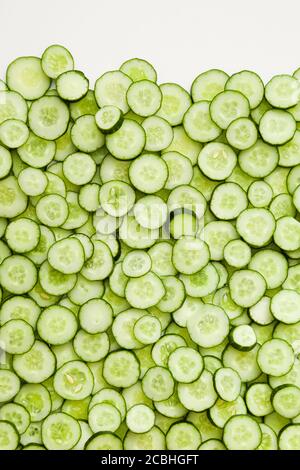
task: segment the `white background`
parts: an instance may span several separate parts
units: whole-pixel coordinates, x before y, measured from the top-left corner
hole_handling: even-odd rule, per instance
[[[265,81],[276,73],[290,73],[300,66],[300,0],[109,0],[0,0],[0,76],[3,78],[7,64],[19,55],[40,55],[47,46],[53,43],[61,43],[70,49],[75,58],[76,68],[83,70],[92,82],[105,71],[117,68],[126,59],[138,56],[149,60],[157,69],[160,82],[175,81],[188,88],[193,78],[202,71],[211,68],[220,68],[230,73],[246,68],[254,70],[260,74]]]

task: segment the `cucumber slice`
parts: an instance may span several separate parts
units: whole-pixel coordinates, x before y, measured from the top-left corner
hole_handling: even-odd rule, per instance
[[[258,353],[257,359],[260,367],[263,372],[277,377],[285,374],[289,372],[293,365],[294,361],[294,355],[292,347],[286,341],[279,339],[272,339],[265,342],[261,347]]]
[[[101,108],[95,115],[96,123],[102,133],[106,134],[110,134],[116,132],[121,126],[123,122],[123,115],[121,110],[115,106],[110,105],[106,105]]]
[[[212,101],[210,105],[210,112],[212,120],[222,129],[227,129],[228,127],[235,119],[243,117],[248,117],[250,113],[250,108],[248,99],[241,93],[237,91],[225,90],[216,95]]]
[[[294,136],[296,129],[296,122],[291,114],[287,112],[280,110],[268,110],[262,117],[259,123],[259,130],[262,137],[267,143],[274,145],[280,145],[284,144],[290,140]]]
[[[81,429],[79,423],[72,417],[64,413],[59,412],[53,413],[46,418],[42,425],[42,439],[45,446],[47,450],[68,450],[72,448],[76,445],[80,438],[81,434]]]
[[[262,439],[262,435],[261,430],[258,423],[251,417],[246,415],[232,416],[225,425],[223,437],[224,443],[229,450],[255,450],[260,444]]]
[[[19,319],[13,319],[6,322],[0,329],[0,340],[1,348],[5,351],[10,354],[22,354],[29,351],[33,345],[35,339],[34,334],[33,328],[27,323],[23,320]]]
[[[144,80],[148,80],[156,82],[157,78],[156,71],[150,63],[143,59],[138,58],[134,58],[126,61],[121,65],[120,70],[125,74],[130,77],[133,82]]]
[[[104,362],[103,375],[106,381],[111,385],[115,387],[129,387],[137,382],[140,374],[140,367],[139,362],[135,355],[131,351],[116,351],[109,354],[106,358]]]
[[[112,71],[104,74],[96,81],[95,88],[95,97],[98,105],[101,109],[103,106],[110,105],[115,106],[122,110],[123,113],[127,113],[129,111],[129,107],[127,103],[126,96],[128,89],[132,82],[129,76],[124,73],[120,71]]]
[[[165,83],[159,86],[162,94],[162,100],[160,108],[157,113],[158,116],[166,120],[171,126],[175,126],[181,124],[183,120],[183,116],[191,104],[191,99],[188,93],[183,88],[176,84],[172,83]]]
[[[198,159],[198,164],[201,171],[209,178],[216,180],[221,180],[225,179],[230,176],[235,166],[237,161],[235,152],[227,145],[222,143],[209,143],[200,151]]]
[[[21,146],[28,140],[29,134],[29,130],[27,126],[23,121],[15,119],[9,119],[0,124],[0,141],[6,146],[13,149],[17,148]]]
[[[30,108],[28,115],[29,127],[38,137],[52,141],[63,135],[67,129],[69,118],[69,111],[67,105],[59,98],[55,96],[44,96],[33,102]]]
[[[128,410],[126,418],[126,423],[129,430],[133,432],[138,434],[147,432],[153,428],[155,420],[155,415],[153,410],[149,407],[145,405],[141,404],[137,404]]]
[[[193,104],[187,111],[184,116],[183,121],[183,126],[188,136],[195,141],[203,143],[212,141],[219,137],[222,131],[220,127],[211,119],[210,110],[210,105],[209,101],[199,101]]]
[[[41,63],[43,70],[48,77],[55,79],[60,75],[68,70],[72,70],[74,65],[74,61],[72,56],[70,52],[64,47],[60,45],[50,45],[43,53]]]
[[[224,91],[225,85],[228,80],[228,75],[224,71],[216,69],[212,69],[198,75],[192,84],[191,91],[192,98],[194,102],[202,101],[203,100],[212,101],[215,96]]]
[[[62,73],[57,77],[56,84],[57,92],[60,97],[65,100],[70,101],[76,101],[84,97],[88,91],[89,87],[89,81],[82,72],[76,70],[70,70]]]
[[[133,159],[141,153],[145,145],[146,138],[144,129],[136,122],[132,120],[125,118],[121,126],[117,131],[112,134],[107,136],[106,140],[106,144],[109,151],[113,156],[121,160],[129,160]]]
[[[42,68],[41,61],[38,57],[20,57],[12,62],[7,68],[6,77],[6,81],[9,89],[19,93],[27,100],[36,100],[45,94],[50,85],[50,80],[44,72]]]

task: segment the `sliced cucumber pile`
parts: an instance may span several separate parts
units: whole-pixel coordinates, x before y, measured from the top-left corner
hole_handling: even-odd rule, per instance
[[[72,54],[58,44],[49,46],[40,57],[19,57],[8,66],[5,80],[0,83],[0,450],[165,450],[300,450],[300,73],[275,76],[265,85],[253,71],[241,71],[230,76],[216,69],[200,73],[192,83],[190,94],[176,83],[158,83],[155,68],[142,58],[129,59],[117,69],[101,74],[92,90],[85,74],[75,68]]]

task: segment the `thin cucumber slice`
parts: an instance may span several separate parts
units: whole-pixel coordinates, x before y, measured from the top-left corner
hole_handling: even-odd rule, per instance
[[[187,323],[188,331],[193,341],[195,341],[200,347],[208,348],[220,345],[229,333],[229,321],[227,316],[223,309],[214,305],[206,304],[201,307],[197,313],[188,318]]]
[[[279,164],[284,167],[292,167],[299,164],[300,160],[298,151],[300,143],[300,133],[297,129],[293,137],[293,138],[283,145],[279,146],[278,150],[279,152]]]
[[[46,449],[51,450],[68,450],[72,448],[76,445],[80,438],[81,434],[81,429],[79,423],[72,417],[64,413],[59,412],[53,413],[46,418],[42,425],[42,439]]]
[[[51,400],[50,395],[48,391],[44,385],[40,384],[24,384],[16,396],[14,400],[15,404],[22,405],[29,413],[31,422],[35,423],[39,422],[44,419],[50,414],[51,408]]]
[[[230,345],[224,350],[222,358],[224,366],[233,368],[239,375],[243,382],[250,382],[258,377],[262,373],[257,363],[257,355],[259,347],[255,346],[252,350],[248,351],[240,351],[236,349]]]
[[[210,203],[210,207],[211,211],[215,214],[215,216],[223,220],[228,220],[236,218],[241,212],[247,208],[248,204],[246,193],[244,191],[238,184],[234,183],[225,183],[217,186],[214,191]]]
[[[19,435],[16,428],[14,424],[8,421],[0,419],[0,438],[1,436],[0,445],[0,450],[4,451],[15,450],[18,448],[19,442]]]
[[[291,114],[285,111],[279,110],[268,110],[262,117],[259,124],[259,130],[262,137],[267,143],[274,145],[280,145],[284,144],[290,140],[294,136],[296,129],[296,122]]]
[[[259,208],[267,207],[270,203],[272,200],[273,196],[273,192],[271,186],[267,183],[263,181],[253,181],[255,182],[251,183],[248,189],[247,196],[249,201],[254,207]]]
[[[279,321],[286,324],[294,324],[300,321],[300,294],[292,290],[282,289],[272,297],[270,307],[272,313],[275,318]]]
[[[52,227],[59,227],[67,220],[69,212],[68,206],[64,198],[57,194],[50,194],[41,198],[38,202],[36,208],[36,212],[37,216],[42,223],[47,226]]]
[[[262,439],[260,444],[257,449],[258,450],[277,450],[278,448],[277,438],[276,434],[272,429],[272,428],[264,423],[259,423],[259,425],[261,429],[262,435]]]
[[[103,433],[102,432],[98,434],[94,434],[90,439],[89,438],[85,445],[85,450],[121,450],[123,449],[123,445],[121,439],[112,433],[107,433],[109,432]]]
[[[257,140],[258,135],[256,125],[248,118],[242,118],[237,119],[231,123],[227,129],[226,134],[226,138],[229,144],[235,148],[239,150],[244,150],[249,148],[254,145]]]
[[[240,325],[233,328],[230,332],[229,341],[236,349],[244,351],[248,351],[254,348],[257,342],[255,331],[253,329],[250,325]]]
[[[55,142],[37,136],[31,132],[27,141],[23,145],[18,148],[18,153],[22,161],[34,168],[40,168],[44,167],[50,163],[53,159],[55,154]]]
[[[31,326],[35,328],[37,320],[40,314],[40,308],[35,301],[29,298],[20,296],[13,296],[9,298],[2,304],[0,312],[0,325],[3,325],[7,322],[11,320],[23,320]]]
[[[25,218],[20,218],[9,223],[6,229],[5,234],[8,246],[14,251],[18,253],[24,253],[33,250],[38,245],[40,237],[40,229],[37,223],[29,219]]]
[[[210,112],[212,120],[222,129],[227,129],[228,127],[235,119],[243,117],[248,117],[250,113],[250,108],[248,99],[241,93],[237,91],[225,90],[216,95],[212,101],[210,105]]]
[[[150,407],[143,404],[137,404],[129,409],[126,418],[126,423],[129,430],[133,432],[138,434],[147,432],[154,427],[155,417],[154,411]]]
[[[257,272],[253,270],[247,269],[234,272],[229,281],[230,294],[234,302],[242,307],[250,307],[258,302],[264,294],[266,289],[266,284],[265,280],[262,275]]]
[[[156,155],[152,154],[143,154],[132,162],[129,169],[129,177],[131,182],[135,188],[142,192],[149,194],[154,193],[158,191],[163,188],[167,180],[168,176],[168,169],[166,164],[161,158]]]
[[[58,241],[51,246],[48,252],[48,260],[52,267],[57,270],[65,274],[71,274],[79,272],[82,268],[84,264],[85,259],[83,247],[79,240],[73,237],[72,237],[61,240]]]
[[[254,254],[249,264],[249,268],[260,273],[264,278],[266,282],[268,289],[274,289],[280,287],[286,278],[287,277],[288,267],[287,261],[283,254],[274,250],[266,249],[258,252]]]
[[[0,412],[0,420],[9,422],[15,426],[19,434],[23,434],[29,426],[30,422],[30,415],[28,411],[22,406],[18,404],[12,403],[7,403],[1,407]]]
[[[82,72],[75,70],[66,71],[61,74],[57,77],[56,84],[57,92],[60,97],[65,100],[70,101],[76,101],[84,97],[88,91],[89,87],[89,81]]]
[[[104,299],[91,299],[81,306],[79,313],[79,317],[80,325],[87,333],[93,334],[100,333],[106,331],[111,325],[113,320],[112,316],[113,314],[111,306]]]
[[[23,121],[15,119],[9,119],[0,124],[0,140],[6,147],[13,148],[17,148],[22,145],[26,142],[29,136],[29,130],[27,126]]]
[[[297,450],[299,449],[300,437],[300,426],[299,424],[295,424],[293,425],[288,425],[284,428],[282,430],[279,435],[279,440],[278,444],[280,450]]]
[[[173,139],[173,130],[171,126],[166,119],[158,116],[151,116],[143,120],[142,124],[145,134],[145,150],[150,152],[154,152],[163,150],[169,147]]]
[[[123,113],[127,113],[129,111],[129,107],[126,98],[126,94],[128,89],[132,82],[128,75],[120,71],[112,71],[104,74],[96,81],[95,88],[95,96],[97,103],[100,108],[107,105],[112,105],[117,107],[122,110]]]
[[[142,384],[143,390],[146,396],[152,400],[156,401],[160,401],[168,399],[173,393],[175,384],[171,374],[168,369],[158,366],[148,369],[142,380]]]
[[[196,238],[190,237],[185,237],[177,240],[173,248],[172,259],[175,267],[180,273],[185,274],[195,274],[207,265],[209,260],[209,250],[207,244]]]
[[[191,99],[188,93],[183,88],[176,84],[172,83],[165,83],[159,86],[162,94],[162,100],[160,108],[157,113],[158,116],[164,119],[168,122],[173,126],[181,124],[185,113],[191,104]]]
[[[249,315],[253,321],[259,325],[267,325],[271,324],[274,320],[274,317],[272,313],[270,308],[271,300],[268,296],[264,296],[254,305],[249,309]]]
[[[150,116],[154,114],[158,111],[161,106],[162,98],[162,93],[160,88],[153,81],[147,80],[139,80],[139,81],[132,83],[129,87],[127,91],[126,98],[129,106],[133,112],[140,116],[145,117]]]
[[[191,95],[194,102],[205,100],[210,101],[218,94],[224,90],[225,85],[228,80],[228,75],[224,71],[216,69],[212,69],[198,75],[192,84],[191,91]]]
[[[209,411],[209,417],[212,422],[218,427],[223,429],[230,418],[234,416],[242,414],[246,414],[247,409],[244,401],[242,397],[238,396],[236,399],[230,402],[229,401],[225,401],[220,398],[214,404]]]
[[[88,366],[83,361],[71,360],[60,367],[56,372],[54,376],[54,381],[53,383],[55,391],[62,397],[69,400],[81,400],[87,397],[91,394],[93,387],[93,376]]]
[[[193,175],[193,168],[191,163],[189,159],[183,155],[177,152],[171,151],[163,153],[162,158],[167,165],[168,169],[168,178],[164,186],[166,190],[167,189],[173,189],[178,186],[188,184],[191,182]]]
[[[119,217],[123,216],[128,213],[133,206],[135,201],[135,194],[132,188],[126,183],[119,181],[109,181],[111,182],[104,183],[101,187],[99,196],[100,200],[101,207],[110,215],[114,217]]]
[[[191,348],[187,347],[179,347],[172,352],[169,356],[168,363],[168,367],[173,377],[177,382],[182,383],[189,383],[193,382],[199,378],[201,373],[204,369],[204,365],[202,357],[200,353]]]
[[[165,294],[165,289],[162,282],[156,274],[150,272],[138,278],[130,278],[126,286],[125,291],[125,295],[127,300],[132,307],[140,309],[145,309],[155,305],[162,299]]]
[[[261,347],[258,353],[257,360],[260,367],[263,372],[277,377],[286,374],[292,368],[294,361],[294,355],[292,347],[286,341],[279,339],[272,339],[265,342]]]
[[[96,170],[96,166],[94,160],[87,154],[78,152],[70,155],[64,160],[63,165],[63,172],[65,177],[72,183],[78,185],[83,185],[91,181],[94,175]]]
[[[280,108],[288,108],[297,104],[299,100],[300,96],[300,85],[298,80],[294,77],[287,75],[277,75],[272,78],[267,84],[265,88],[265,96],[267,100],[273,107]]]
[[[214,389],[213,382],[213,377],[211,373],[205,370],[204,370],[198,379],[191,383],[186,384],[180,383],[178,386],[178,396],[180,401],[186,409],[193,411],[200,412],[210,408],[214,404],[217,399],[217,395]]]
[[[9,119],[17,119],[26,122],[27,120],[28,108],[25,100],[20,94],[13,91],[4,91],[0,90],[0,124]]]
[[[198,142],[204,143],[209,142],[219,137],[222,131],[220,127],[212,121],[210,114],[210,105],[209,101],[200,101],[193,104],[187,111],[184,116],[183,121],[183,126],[188,136],[192,139]]]
[[[136,82],[142,80],[148,80],[156,82],[157,78],[156,71],[150,63],[143,59],[138,58],[134,58],[126,61],[120,66],[120,70],[125,74],[130,77],[133,82]]]
[[[245,209],[238,217],[237,220],[236,228],[238,232],[245,241],[247,243],[253,246],[261,247],[267,244],[271,239],[274,233],[276,225],[275,220],[273,216],[267,209],[261,208],[253,208],[249,209]]]
[[[121,110],[115,106],[110,105],[106,105],[101,108],[95,115],[96,123],[102,133],[106,134],[110,134],[116,132],[121,126],[123,122],[123,114]]]
[[[237,268],[241,268],[246,266],[249,264],[251,257],[251,249],[246,243],[241,240],[232,240],[225,246],[224,251],[224,258],[227,263],[231,266]]]
[[[223,437],[224,443],[229,450],[255,450],[259,446],[261,442],[262,436],[261,430],[258,423],[251,417],[246,415],[239,415],[231,417],[225,425]]]
[[[28,259],[24,256],[18,255],[12,255],[3,261],[0,267],[0,282],[1,286],[11,293],[16,294],[23,294],[29,292],[33,288],[37,281],[37,271],[35,266],[32,261]]]
[[[74,61],[72,56],[70,52],[63,46],[54,44],[45,49],[42,56],[41,65],[46,75],[52,79],[56,79],[60,75],[65,72],[73,69],[74,65]]]
[[[61,306],[51,306],[45,309],[44,309],[39,318],[37,324],[37,330],[41,339],[50,344],[63,344],[71,340],[75,336],[77,329],[77,323],[75,315],[70,310],[65,307]]]
[[[14,356],[13,361],[13,366],[18,376],[27,382],[32,383],[40,383],[47,379],[54,373],[55,369],[55,357],[49,347],[44,343],[40,341],[35,341],[32,347],[28,352],[18,355]]]
[[[15,217],[19,215],[25,211],[28,202],[27,197],[21,190],[18,184],[17,180],[15,176],[9,176],[0,181],[0,217],[11,218]]]
[[[6,402],[10,401],[16,396],[20,389],[20,380],[18,376],[14,372],[10,370],[0,369],[0,386],[1,384],[0,392],[0,396],[1,402]]]
[[[59,98],[55,96],[44,96],[33,102],[28,114],[28,118],[29,126],[33,133],[41,138],[53,141],[63,135],[67,129],[69,118],[69,111],[67,105]]]
[[[174,423],[170,428],[166,436],[166,441],[167,449],[172,450],[185,450],[198,449],[201,442],[201,437],[199,432],[195,426],[191,423],[180,422],[182,423]]]
[[[281,249],[286,250],[297,250],[300,246],[300,223],[294,218],[290,216],[284,216],[276,221],[276,226],[274,234],[274,241]]]
[[[12,159],[11,154],[9,151],[9,150],[2,146],[0,146],[0,177],[1,179],[8,175],[11,169],[12,165]]]
[[[235,153],[228,145],[221,143],[209,143],[200,151],[198,159],[198,164],[201,171],[209,178],[216,180],[223,180],[230,176],[237,162],[237,158]]]
[[[151,259],[149,255],[146,251],[140,250],[132,250],[125,256],[122,262],[122,269],[125,275],[129,277],[139,277],[145,274],[150,271],[151,267]]]
[[[146,345],[148,344],[152,344],[156,343],[161,336],[162,330],[162,326],[158,318],[152,315],[144,315],[135,322],[133,331],[136,338],[139,342]]]
[[[74,349],[76,353],[83,361],[87,362],[94,362],[98,361],[102,359],[108,354],[110,345],[109,339],[107,333],[90,334],[83,330],[78,330],[73,342]]]
[[[6,81],[9,89],[19,93],[27,100],[36,100],[45,94],[50,85],[50,80],[44,72],[42,68],[41,61],[38,57],[20,57],[14,61],[8,66],[6,74]]]
[[[22,354],[29,351],[33,345],[35,340],[33,328],[23,320],[19,319],[12,319],[4,324],[0,329],[0,340],[1,348],[5,351],[10,354]]]
[[[65,274],[52,268],[52,267],[47,260],[41,266],[39,272],[39,281],[42,287],[48,294],[52,295],[57,296],[65,294],[71,290],[74,286],[76,281],[76,274]]]
[[[28,196],[37,196],[41,195],[45,191],[48,184],[48,179],[46,175],[40,169],[32,168],[26,168],[21,171],[18,177],[18,183],[22,191]]]
[[[103,146],[105,141],[105,137],[99,129],[96,123],[94,115],[83,115],[78,118],[73,126],[71,130],[71,139],[75,147],[77,147],[81,152],[85,152],[90,153],[95,151]]]
[[[137,382],[140,374],[140,365],[138,360],[132,352],[122,350],[124,351],[116,351],[109,354],[106,358],[104,362],[103,375],[106,381],[111,385],[115,387],[128,387],[132,385]]]
[[[272,404],[275,411],[282,416],[289,419],[294,418],[299,415],[300,411],[300,389],[293,385],[285,385],[280,387],[274,391],[272,398]]]
[[[113,156],[121,160],[129,160],[133,159],[141,153],[145,145],[146,140],[146,136],[143,127],[136,122],[132,120],[125,118],[121,126],[117,131],[112,134],[108,135],[106,139],[106,144],[109,151]]]
[[[241,380],[239,374],[235,370],[228,367],[221,367],[215,372],[214,377],[214,382],[216,390],[218,394],[221,399],[226,401],[231,402],[237,399],[241,391]]]
[[[227,90],[233,90],[238,91],[244,95],[248,99],[251,109],[256,108],[261,102],[264,96],[264,85],[262,81],[259,76],[255,73],[247,70],[242,71],[234,74],[230,77],[226,83],[225,88]]]

